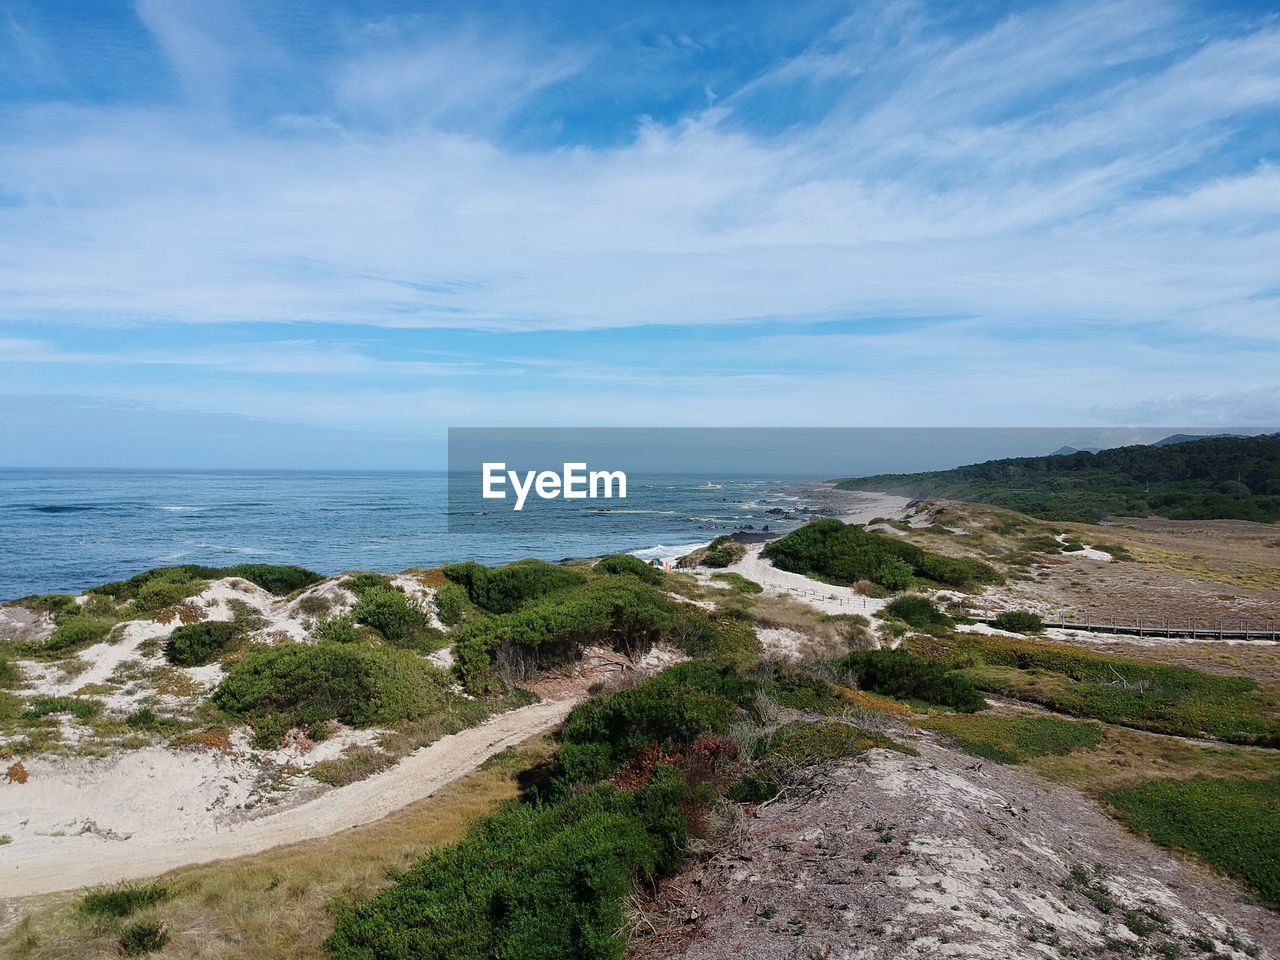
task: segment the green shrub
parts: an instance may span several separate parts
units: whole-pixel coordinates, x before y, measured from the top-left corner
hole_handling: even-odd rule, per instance
[[[129,925],[123,929],[120,939],[121,948],[126,956],[141,956],[161,949],[168,944],[170,936],[166,928],[160,923],[144,921]]]
[[[745,667],[740,661],[731,658],[691,660],[668,667],[638,688],[658,692],[677,687],[689,687],[705,693],[714,694],[744,709],[751,706],[761,685],[758,673]]]
[[[885,606],[884,612],[904,622],[915,629],[930,633],[945,632],[954,626],[954,620],[943,612],[928,598],[918,595],[905,595],[896,598]]]
[[[223,568],[220,576],[225,577],[238,577],[246,580],[277,596],[284,596],[314,585],[324,579],[323,575],[297,565],[279,565],[256,563],[246,563]],[[207,578],[212,579],[217,578],[206,574],[201,574]]]
[[[80,901],[79,910],[86,915],[123,918],[143,908],[164,902],[171,897],[171,889],[162,883],[140,884],[125,883],[113,887],[92,891],[84,896]]]
[[[628,944],[623,934],[623,900],[636,882],[648,883],[677,869],[686,835],[686,817],[681,811],[699,798],[674,769],[660,765],[649,784],[632,794],[605,784],[551,805],[510,804],[479,823],[457,844],[437,849],[399,878],[397,884],[341,917],[325,946],[332,960],[490,960],[499,956],[524,960],[621,960]]]
[[[717,538],[704,554],[701,562],[703,566],[714,568],[722,568],[730,566],[745,557],[745,548],[740,544],[727,538]]]
[[[100,713],[103,707],[102,701],[64,696],[44,696],[33,699],[29,704],[23,714],[24,719],[33,720],[57,713],[69,713],[80,720],[87,720]]]
[[[814,522],[764,546],[762,553],[781,569],[844,584],[867,580],[891,590],[907,589],[917,578],[963,589],[1001,582],[1000,574],[988,565],[973,559],[947,557],[921,548],[899,538],[868,531],[861,527],[829,519]]]
[[[206,581],[189,577],[156,577],[140,585],[134,594],[133,603],[137,610],[143,612],[153,612],[177,605],[203,589]]]
[[[442,623],[449,627],[457,626],[466,619],[468,610],[469,600],[466,590],[460,585],[451,581],[440,584],[435,588],[433,600],[437,616]]]
[[[31,650],[44,653],[70,654],[86,648],[102,640],[112,629],[114,622],[107,619],[77,613],[59,615],[54,633],[44,644],[31,644]]]
[[[176,627],[167,639],[163,647],[165,659],[172,664],[183,667],[193,667],[208,664],[222,655],[240,646],[246,637],[240,626],[232,622],[205,621]]]
[[[382,588],[393,589],[391,579],[387,575],[369,572],[358,572],[347,575],[342,581],[342,585],[352,592],[358,600],[371,588]]]
[[[301,567],[253,563],[247,563],[226,567],[213,567],[192,564],[157,568],[143,572],[123,581],[114,582],[90,588],[89,594],[105,594],[122,601],[136,598],[143,587],[154,581],[182,584],[196,581],[238,577],[280,596],[314,585],[324,579],[322,575]]]
[[[1002,763],[1014,764],[1045,755],[1065,755],[1078,748],[1094,748],[1102,742],[1101,724],[1091,722],[1081,723],[1054,717],[1029,714],[979,714],[936,717],[926,722],[926,726],[950,736],[965,750],[976,755]]]
[[[356,623],[355,617],[349,613],[330,616],[322,616],[317,618],[310,627],[309,634],[316,641],[322,643],[352,643],[361,639],[361,635]]]
[[[153,710],[144,706],[132,712],[126,717],[125,721],[128,726],[133,729],[149,729],[153,728],[157,725],[159,718]]]
[[[763,594],[763,586],[735,572],[720,572],[711,575],[712,579],[728,584],[735,592],[746,594]]]
[[[401,720],[418,719],[439,708],[446,699],[447,675],[409,652],[386,647],[355,644],[288,644],[257,648],[233,665],[212,696],[215,705],[234,715],[245,717],[255,728],[255,744],[270,747],[290,728],[316,726],[333,719],[358,727],[389,724]]]
[[[33,612],[41,612],[56,615],[62,612],[78,610],[75,597],[69,594],[40,594],[26,597],[13,603]]]
[[[516,612],[485,618],[469,624],[459,632],[455,648],[458,674],[470,690],[481,691],[495,688],[499,683],[494,656],[519,661],[534,669],[574,657],[583,645],[597,643],[634,653],[646,650],[675,626],[678,605],[660,591],[629,576],[604,576],[530,600]]]
[[[921,658],[901,649],[855,652],[832,662],[831,666],[838,671],[852,674],[860,688],[891,697],[951,708],[963,712],[973,712],[985,708],[986,704],[976,687],[968,680],[948,671],[943,664]]]
[[[807,712],[833,716],[843,713],[850,703],[834,684],[802,667],[786,665],[776,665],[771,670],[769,693],[780,705]]]
[[[1127,823],[1156,842],[1194,853],[1216,869],[1241,879],[1258,891],[1273,907],[1280,906],[1280,861],[1275,852],[1280,849],[1280,777],[1262,780],[1231,780],[1200,777],[1188,780],[1158,779],[1109,791],[1104,797]]]
[[[562,744],[552,764],[553,790],[564,792],[581,783],[601,780],[647,744],[686,746],[703,733],[725,733],[736,709],[734,702],[722,694],[702,690],[680,681],[681,675],[666,677],[665,673],[633,688],[589,700],[575,707],[566,719],[560,735]]]
[[[515,612],[526,602],[566,588],[580,585],[586,580],[583,575],[573,570],[534,559],[526,559],[502,567],[492,568],[473,562],[448,565],[441,569],[445,576],[465,589],[471,602],[486,612],[501,614]]]
[[[759,742],[757,749],[758,758],[767,762],[779,760],[806,765],[822,761],[855,756],[874,746],[904,751],[905,749],[888,738],[839,721],[827,720],[823,721],[807,721],[783,725]]]
[[[444,635],[431,627],[429,615],[420,605],[410,600],[402,591],[387,586],[372,586],[362,592],[353,613],[355,620],[371,627],[389,642],[395,645],[427,652],[437,649],[442,645]]]
[[[996,628],[1012,632],[1028,634],[1042,632],[1044,624],[1040,616],[1028,611],[1019,610],[1015,611],[1006,611],[999,614],[993,619],[993,624]]]
[[[897,557],[886,557],[878,560],[874,563],[869,578],[889,591],[896,591],[905,590],[912,586],[915,580],[915,571],[911,564]]]
[[[677,605],[672,626],[663,639],[695,658],[715,659],[728,658],[743,663],[752,661],[760,655],[762,648],[753,626],[748,622],[733,616],[727,611],[712,613],[691,605]]]
[[[634,556],[623,554],[616,554],[604,558],[597,562],[593,569],[598,573],[614,575],[628,575],[636,577],[646,583],[653,585],[660,585],[664,579],[664,571]]]

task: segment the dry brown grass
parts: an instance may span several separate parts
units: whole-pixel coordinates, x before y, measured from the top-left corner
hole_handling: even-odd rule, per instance
[[[435,588],[442,585],[448,581],[444,575],[441,568],[429,568],[431,569],[417,570],[410,571],[417,581],[425,587]]]
[[[193,697],[203,692],[203,685],[178,668],[167,665],[157,668],[147,676],[158,695],[184,699]]]
[[[194,602],[188,601],[176,607],[176,615],[182,624],[188,625],[204,621],[207,617],[207,612]]]
[[[323,960],[321,945],[342,906],[360,901],[388,883],[388,868],[406,869],[431,848],[458,840],[474,821],[517,792],[513,775],[549,757],[552,747],[545,737],[536,737],[495,757],[479,770],[448,785],[432,797],[406,807],[381,821],[327,838],[284,847],[248,857],[176,870],[159,878],[174,890],[174,898],[130,917],[163,923],[173,934],[169,945],[154,957],[199,960]],[[119,924],[84,919],[77,911],[79,895],[65,893],[5,904],[0,914],[16,918],[0,936],[0,955],[17,960],[102,960],[119,957]]]
[[[1202,776],[1229,778],[1264,778],[1280,776],[1280,751],[1251,747],[1224,747],[1105,724],[1104,740],[1097,748],[1076,751],[1064,756],[1043,756],[1029,761],[1028,765],[1050,779],[1073,786],[1095,795],[1110,789],[1158,777],[1187,778]]]
[[[904,717],[912,714],[911,708],[899,701],[870,692],[842,687],[838,688],[842,696],[858,709],[867,710],[886,715]]]
[[[235,752],[231,737],[231,731],[226,726],[213,726],[207,728],[182,734],[174,739],[173,746],[179,749],[186,748],[207,749],[229,754]]]
[[[1280,649],[1269,644],[1257,643],[1233,643],[1214,641],[1181,641],[1174,643],[1147,644],[1131,643],[1111,643],[1097,649],[1120,656],[1144,659],[1156,659],[1160,662],[1185,666],[1216,674],[1249,676],[1264,687],[1280,687]]]
[[[789,629],[803,635],[807,640],[799,652],[804,660],[820,660],[841,656],[853,650],[868,649],[871,645],[867,619],[860,616],[834,616],[826,614],[788,595],[764,593],[737,597],[738,602],[745,603],[759,628]]]

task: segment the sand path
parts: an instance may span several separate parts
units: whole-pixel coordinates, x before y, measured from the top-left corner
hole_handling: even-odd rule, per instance
[[[365,780],[327,792],[313,800],[264,817],[224,827],[201,836],[177,838],[158,831],[115,841],[88,834],[58,838],[58,844],[42,845],[26,854],[16,842],[0,855],[0,897],[24,896],[149,876],[183,866],[254,853],[285,844],[326,836],[377,820],[410,803],[428,797],[442,787],[479,767],[486,759],[559,723],[576,701],[569,699],[542,702],[497,715],[477,726],[443,738],[409,756],[390,769]],[[146,804],[145,796],[138,796],[137,803]]]
[[[767,593],[788,595],[821,611],[832,614],[860,614],[868,616],[883,607],[887,601],[863,596],[852,588],[825,584],[803,575],[780,570],[761,556],[762,544],[747,545],[747,551],[743,559],[727,568],[761,585]]]

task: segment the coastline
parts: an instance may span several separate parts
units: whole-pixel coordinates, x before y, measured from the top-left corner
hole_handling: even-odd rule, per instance
[[[663,557],[681,545],[700,545],[720,535],[785,531],[814,518],[855,512],[858,496],[803,478],[720,477],[713,485],[703,475],[667,474],[638,477],[627,507],[575,510],[540,526],[521,516],[498,516],[479,536],[449,532],[450,507],[445,476],[409,474],[266,473],[248,478],[233,474],[140,472],[120,473],[46,471],[9,482],[0,520],[0,540],[9,544],[7,567],[0,571],[0,602],[40,594],[77,594],[97,584],[123,580],[145,570],[187,563],[222,568],[244,563],[298,564],[328,577],[350,570],[401,570],[467,560],[496,565],[531,556],[551,562],[627,552]]]
[[[876,492],[843,490],[835,488],[833,480],[781,485],[778,492],[805,503],[801,507],[765,524],[769,529],[740,529],[723,535],[744,546],[757,546],[782,537],[806,524],[819,519],[837,519],[847,524],[867,524],[878,518],[904,518],[917,501],[911,498]],[[656,545],[626,552],[641,559],[673,564],[679,557],[709,545],[715,537],[706,540],[676,545]]]

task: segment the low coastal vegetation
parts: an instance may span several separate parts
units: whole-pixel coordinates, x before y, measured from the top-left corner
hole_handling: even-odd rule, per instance
[[[603,574],[624,575],[634,576],[644,582],[655,586],[663,583],[664,579],[662,570],[634,556],[622,554],[615,554],[603,558],[594,565],[595,572]]]
[[[1062,756],[1081,748],[1092,749],[1102,742],[1102,728],[1099,723],[1072,721],[1053,716],[1024,713],[1008,714],[991,712],[979,714],[954,714],[932,717],[923,723],[925,727],[945,734],[967,751],[981,757],[1002,763],[1017,764],[1042,756]]]
[[[661,640],[698,657],[737,651],[752,657],[759,650],[749,627],[739,622],[718,619],[693,606],[682,603],[632,573],[565,577],[527,565],[514,582],[523,601],[486,601],[507,612],[474,620],[460,629],[454,646],[458,676],[471,692],[493,691],[525,679],[540,669],[576,658],[583,647],[593,644],[610,647],[632,655],[641,655]],[[471,597],[486,596],[484,587]]]
[[[1062,713],[1181,736],[1202,737],[1263,746],[1280,746],[1280,724],[1275,693],[1263,690],[1250,677],[1210,674],[1191,668],[1120,657],[1046,641],[971,633],[955,633],[942,638],[913,635],[906,642],[915,652],[937,658],[980,689],[1040,704]]]
[[[298,566],[249,563],[225,567],[216,567],[197,565],[183,565],[157,568],[143,572],[126,580],[104,584],[90,589],[88,593],[108,596],[120,601],[137,600],[150,587],[154,589],[155,585],[174,585],[190,592],[174,591],[168,595],[169,602],[158,604],[162,606],[170,605],[199,590],[205,581],[234,577],[246,580],[278,596],[284,596],[313,585],[324,579],[322,575]]]
[[[884,737],[831,722],[814,730],[774,724],[773,733],[750,708],[761,694],[761,676],[729,661],[678,665],[633,688],[609,693],[575,707],[564,724],[558,749],[540,783],[473,827],[460,843],[436,850],[396,878],[393,886],[341,916],[325,946],[334,960],[529,958],[621,958],[626,950],[624,900],[633,890],[676,872],[684,860],[687,836],[700,829],[715,802],[745,782],[760,779],[759,763],[771,764],[769,776],[890,742]],[[739,726],[735,738],[725,736],[732,723]]]
[[[376,729],[375,737],[311,767],[314,779],[340,786],[377,772],[421,744],[534,697],[520,689],[549,669],[575,664],[586,648],[606,647],[638,659],[657,646],[691,658],[640,682],[608,689],[574,707],[553,744],[483,780],[489,791],[443,829],[415,827],[421,840],[358,855],[358,878],[327,853],[263,854],[241,868],[257,887],[246,894],[240,873],[215,866],[184,871],[184,881],[96,890],[100,910],[82,907],[71,941],[104,943],[126,955],[185,949],[218,928],[222,943],[271,942],[261,956],[355,958],[622,957],[636,896],[652,895],[735,804],[766,804],[790,795],[819,764],[880,748],[912,753],[908,721],[993,762],[1023,765],[1091,791],[1134,828],[1240,878],[1275,902],[1275,870],[1258,851],[1275,848],[1276,751],[1217,749],[1126,729],[1280,746],[1274,696],[1251,680],[1090,651],[1044,640],[962,631],[964,608],[940,606],[924,592],[938,586],[969,590],[1000,580],[994,568],[833,521],[820,521],[768,545],[777,566],[826,580],[902,591],[879,613],[879,634],[904,638],[901,649],[874,651],[867,618],[825,614],[734,573],[671,574],[628,555],[565,566],[527,560],[497,568],[465,563],[392,577],[362,572],[335,580],[355,601],[293,595],[306,573],[262,576],[307,614],[305,643],[274,632],[246,606],[232,621],[179,622],[161,646],[171,672],[217,663],[220,680],[193,727],[147,707],[105,714],[97,685],[70,696],[0,700],[0,720],[41,724],[63,716],[111,723],[177,743],[230,749],[232,728],[244,722],[256,747],[273,750],[290,736],[321,742],[343,726]],[[72,598],[44,600],[57,625],[90,616],[112,626],[150,602],[184,603],[203,587],[202,566],[124,581],[78,605]],[[757,627],[829,642],[828,651],[796,664],[764,661]],[[983,691],[1034,703],[1078,719],[987,705]],[[1180,769],[1210,774],[1195,779],[1160,777],[1177,751],[1195,753]],[[1211,820],[1213,810],[1258,821],[1230,836]],[[1019,610],[997,625],[1028,635],[1043,625]],[[22,671],[0,659],[0,686],[20,684]],[[280,917],[304,901],[309,921]]]
[[[408,651],[369,645],[324,643],[257,647],[233,665],[213,695],[212,702],[222,710],[251,724],[256,746],[273,747],[285,732],[297,726],[308,730],[312,739],[324,739],[325,723],[335,720],[356,727],[387,725],[404,720],[415,720],[441,708],[449,696],[450,676]]]
[[[1038,615],[1028,611],[1014,610],[999,613],[992,621],[992,625],[998,629],[1016,633],[1031,634],[1042,632],[1044,626],[1042,618]]]
[[[734,591],[741,594],[760,594],[764,592],[762,585],[735,572],[719,572],[712,575],[711,580],[725,584]]]
[[[45,661],[64,659],[100,641],[110,633],[118,620],[112,602],[78,604],[73,596],[57,594],[48,594],[26,598],[20,602],[24,608],[35,613],[46,613],[52,620],[54,627],[53,632],[47,639],[18,642],[10,645],[11,652],[19,658]]]
[[[375,583],[357,593],[358,601],[351,615],[355,622],[368,626],[390,644],[428,654],[446,644],[444,633],[432,627],[429,613],[421,603],[411,599],[401,590]]]
[[[388,875],[411,868],[428,850],[459,841],[470,825],[518,792],[516,776],[545,760],[553,747],[539,736],[522,745],[508,749],[426,799],[415,802],[381,820],[327,837],[268,850],[256,855],[179,868],[159,882],[169,896],[139,907],[124,918],[81,912],[81,895],[54,897],[25,903],[24,916],[0,931],[0,954],[34,960],[117,957],[124,951],[120,941],[126,928],[140,922],[160,925],[170,937],[165,956],[219,960],[324,960],[323,940],[332,932],[335,915],[366,900],[387,885]],[[149,888],[151,881],[121,885],[123,889]],[[112,886],[92,892],[111,892],[121,888]]]
[[[200,622],[176,627],[165,642],[163,647],[165,658],[171,664],[183,667],[202,666],[244,644],[246,633],[242,625],[234,622]]]
[[[961,712],[969,713],[986,708],[986,703],[976,687],[968,678],[948,670],[944,664],[913,655],[904,649],[854,652],[829,664],[837,673],[849,675],[859,688],[921,705],[946,707]]]
[[[1242,879],[1256,889],[1273,907],[1280,908],[1280,859],[1275,855],[1280,848],[1280,776],[1267,779],[1227,779],[1200,777],[1189,779],[1161,778],[1112,790],[1103,795],[1127,824],[1156,842],[1192,852],[1219,870]]]
[[[861,527],[831,519],[814,522],[764,546],[762,554],[781,569],[840,584],[851,585],[865,580],[889,590],[905,590],[919,584],[948,586],[963,589],[1002,582],[1002,576],[990,565],[971,558],[944,556],[892,536],[868,531]]]
[[[888,622],[897,621],[904,628],[911,628],[925,633],[934,634],[949,632],[955,626],[955,619],[941,611],[933,601],[922,595],[909,594],[896,597],[887,604],[877,616]],[[905,632],[904,629],[892,631],[896,633]]]
[[[498,567],[489,567],[473,562],[448,565],[442,568],[444,576],[464,589],[470,601],[481,610],[494,614],[504,614],[513,612],[527,602],[551,593],[584,583],[586,578],[583,574],[569,568],[540,561],[528,559]]]
[[[120,918],[127,917],[144,908],[166,901],[172,894],[170,887],[161,883],[125,883],[117,886],[91,891],[80,900],[80,910],[84,915]]]
[[[746,547],[726,534],[715,538],[706,547],[701,547],[678,559],[677,565],[682,568],[686,568],[699,566],[722,569],[740,561],[746,554]]]

